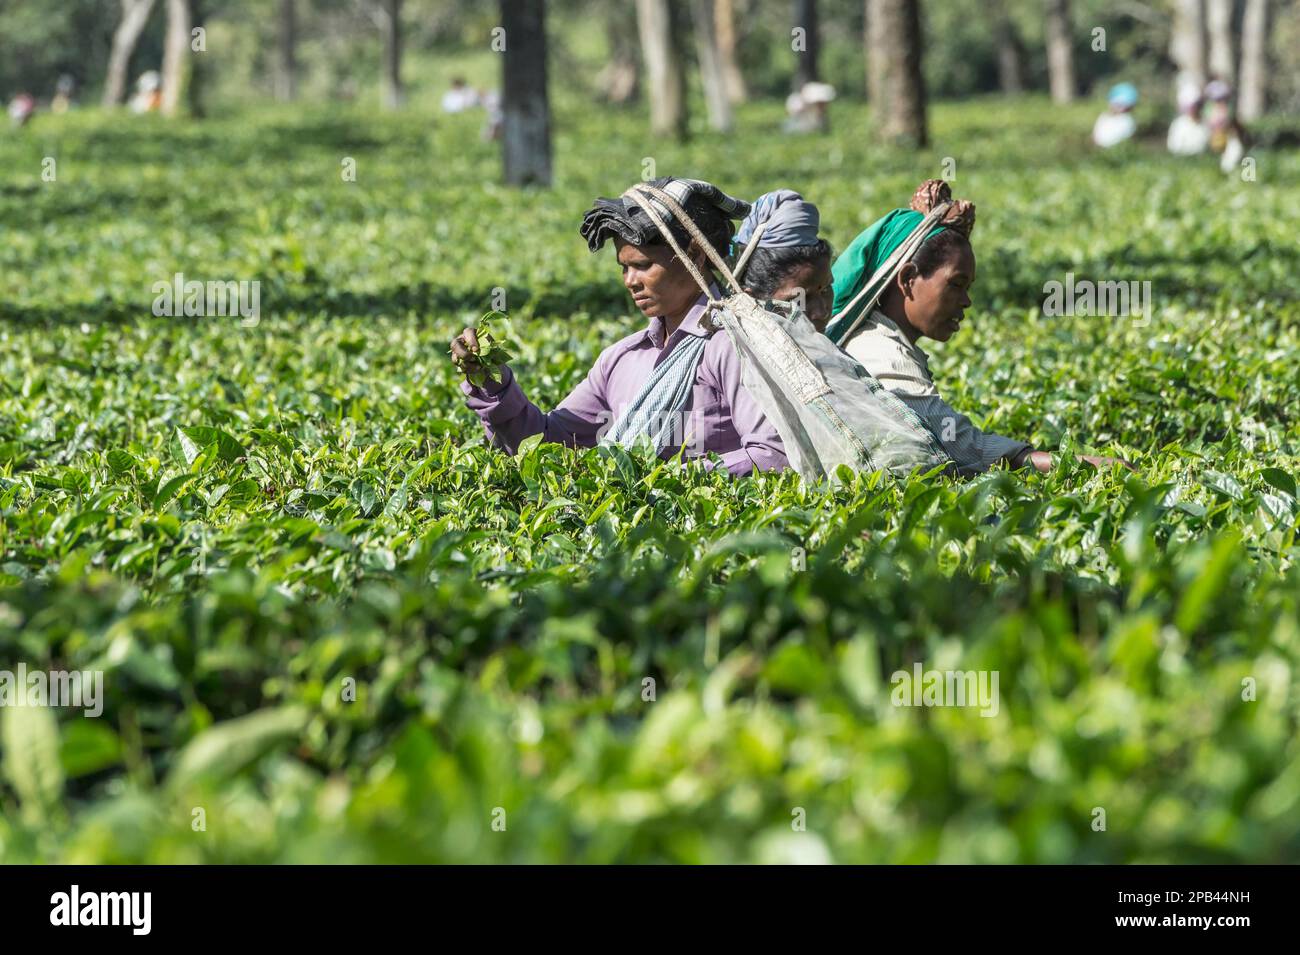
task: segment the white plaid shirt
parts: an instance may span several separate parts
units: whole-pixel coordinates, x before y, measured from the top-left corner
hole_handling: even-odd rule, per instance
[[[983,431],[945,402],[937,391],[928,366],[928,355],[904,335],[894,322],[877,309],[844,346],[846,352],[855,359],[888,390],[893,393],[917,414],[936,437],[962,473],[971,474],[985,471],[1002,459],[1010,459],[1029,447],[1027,443]]]

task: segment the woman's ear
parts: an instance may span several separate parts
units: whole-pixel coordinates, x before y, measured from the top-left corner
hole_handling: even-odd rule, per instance
[[[902,295],[910,299],[912,296],[912,283],[918,275],[918,271],[914,263],[908,262],[901,267],[897,275],[896,282],[898,288]]]

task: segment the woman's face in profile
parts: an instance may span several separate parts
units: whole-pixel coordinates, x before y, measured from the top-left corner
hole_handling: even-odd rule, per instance
[[[971,305],[970,290],[975,278],[975,256],[969,244],[955,248],[931,275],[922,277],[910,263],[904,267],[899,276],[900,288],[906,284],[907,290],[903,298],[903,307],[908,323],[924,337],[939,341],[947,341],[959,330],[967,308]]]

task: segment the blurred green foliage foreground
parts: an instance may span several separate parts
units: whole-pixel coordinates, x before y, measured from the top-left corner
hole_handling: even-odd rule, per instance
[[[649,142],[639,116],[559,110],[556,189],[523,194],[498,187],[498,147],[478,140],[478,118],[263,112],[186,125],[75,112],[0,138],[0,363],[0,668],[102,670],[103,710],[0,708],[0,857],[6,861],[1293,862],[1300,858],[1300,576],[1296,575],[1300,156],[1260,152],[1255,182],[1221,176],[1212,160],[1175,162],[1154,143],[1099,157],[1083,146],[1094,111],[1029,101],[936,106],[933,149],[916,156],[873,146],[868,113],[846,105],[826,138],[781,138],[779,104],[747,107],[735,141],[701,135],[684,147]],[[618,193],[653,159],[659,172],[707,177],[742,195],[788,185],[821,204],[825,233],[839,249],[948,158],[955,160],[955,193],[978,202],[976,306],[958,338],[932,352],[949,399],[985,425],[1063,451],[1052,476],[998,473],[967,481],[862,475],[839,489],[804,486],[791,474],[736,481],[619,452],[533,447],[515,461],[491,451],[461,400],[446,343],[504,288],[521,355],[514,367],[532,398],[549,405],[578,381],[602,346],[638,327],[610,251],[589,256],[576,228],[592,197]],[[998,673],[999,710],[893,706],[891,674],[917,665]],[[1152,282],[1151,319],[1042,316],[1043,284],[1077,278]],[[261,282],[261,318],[153,316],[154,285],[184,278]],[[1098,473],[1072,457],[1083,450],[1125,455],[1140,473]]]

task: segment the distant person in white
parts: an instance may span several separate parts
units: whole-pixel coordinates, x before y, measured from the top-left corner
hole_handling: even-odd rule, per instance
[[[443,113],[454,114],[467,111],[480,105],[477,91],[468,85],[463,77],[454,77],[451,82],[451,86],[442,97],[441,106]]]
[[[158,71],[148,70],[140,75],[137,81],[137,88],[128,105],[132,113],[139,114],[158,111],[161,107],[162,91],[161,75]]]
[[[1121,83],[1113,86],[1108,95],[1108,109],[1097,118],[1092,133],[1092,138],[1095,144],[1102,148],[1112,148],[1132,138],[1136,131],[1136,123],[1131,111],[1138,101],[1138,90],[1130,83]]]
[[[783,125],[783,132],[795,134],[825,132],[829,127],[828,104],[834,100],[836,95],[834,87],[828,84],[819,82],[808,82],[787,97],[786,104],[787,118]]]
[[[1182,83],[1179,87],[1177,97],[1179,114],[1170,125],[1167,138],[1167,147],[1169,152],[1175,155],[1186,156],[1202,154],[1208,149],[1210,133],[1201,116],[1203,104],[1201,92],[1196,83]]]

